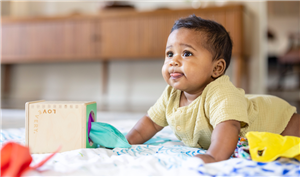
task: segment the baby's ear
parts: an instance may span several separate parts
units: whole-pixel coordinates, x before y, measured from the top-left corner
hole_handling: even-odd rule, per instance
[[[215,60],[214,67],[212,75],[213,78],[217,78],[223,74],[225,70],[226,66],[226,63],[224,59],[220,59],[216,61]]]

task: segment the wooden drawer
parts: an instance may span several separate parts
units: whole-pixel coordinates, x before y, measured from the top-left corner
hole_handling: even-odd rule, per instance
[[[96,50],[96,46],[94,45],[95,23],[91,20],[60,20],[56,21],[43,21],[37,22],[15,23],[2,24],[2,63],[19,62],[38,62],[61,61],[75,60],[87,58],[95,58]]]

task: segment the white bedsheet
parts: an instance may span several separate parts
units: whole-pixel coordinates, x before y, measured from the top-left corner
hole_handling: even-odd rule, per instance
[[[260,163],[249,160],[241,159],[231,159],[221,162],[209,164],[204,164],[200,159],[193,157],[196,154],[206,152],[202,149],[186,147],[175,137],[170,128],[166,127],[154,137],[150,143],[142,145],[135,145],[128,149],[117,148],[112,150],[103,148],[89,149],[80,149],[66,152],[58,153],[45,164],[36,171],[31,171],[26,174],[28,176],[48,176],[59,175],[57,176],[76,175],[98,175],[96,176],[109,175],[154,176],[158,175],[179,176],[197,175],[206,176],[300,176],[300,163],[295,160],[282,158],[276,161],[268,163]],[[0,142],[3,144],[9,141],[14,141],[24,145],[25,135],[25,128],[14,128],[12,129],[5,129],[1,130],[1,137]],[[136,123],[137,119],[131,119],[127,118],[123,118],[97,119],[103,122],[109,123],[124,133],[128,132],[132,127]],[[33,160],[32,165],[36,164],[50,154],[32,154]]]

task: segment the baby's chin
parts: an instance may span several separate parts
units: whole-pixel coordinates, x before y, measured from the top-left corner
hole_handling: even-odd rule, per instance
[[[183,92],[192,93],[190,94],[194,93],[199,91],[195,90],[195,88],[188,87],[186,84],[180,83],[168,83],[170,86],[177,90],[179,90]]]
[[[169,85],[177,90],[184,91],[187,89],[179,83],[168,83]]]

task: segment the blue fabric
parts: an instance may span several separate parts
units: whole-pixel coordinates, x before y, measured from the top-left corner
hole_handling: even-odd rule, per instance
[[[93,122],[90,124],[92,124],[90,132],[89,137],[93,142],[101,146],[108,148],[130,148],[131,146],[128,142],[124,135],[121,132],[111,125],[106,123],[98,122]]]
[[[144,143],[144,144],[149,145],[158,145],[168,142],[172,142],[170,141],[175,142],[180,142],[180,140],[174,140],[167,138],[163,138],[159,136],[155,136],[157,137],[154,137]]]

